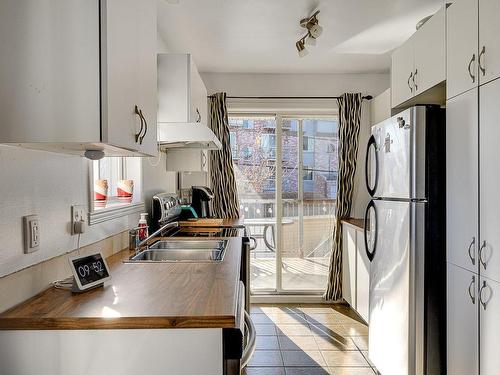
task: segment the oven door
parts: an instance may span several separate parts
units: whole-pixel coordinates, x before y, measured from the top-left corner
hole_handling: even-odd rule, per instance
[[[255,350],[256,338],[256,332],[253,323],[249,314],[245,309],[245,288],[242,282],[240,282],[239,291],[238,317],[236,327],[223,330],[224,373],[224,375],[240,375],[243,369],[249,362]]]

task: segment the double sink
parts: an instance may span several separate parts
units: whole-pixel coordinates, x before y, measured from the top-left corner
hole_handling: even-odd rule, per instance
[[[221,262],[225,255],[227,244],[227,240],[158,240],[144,250],[130,257],[126,262],[144,263],[155,262],[192,262],[196,263],[215,262]]]

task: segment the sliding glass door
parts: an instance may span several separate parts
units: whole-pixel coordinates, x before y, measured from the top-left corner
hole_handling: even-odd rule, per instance
[[[251,253],[251,293],[322,293],[326,286],[329,259],[331,252],[337,177],[337,119],[333,116],[287,116],[279,114],[271,116],[241,115],[230,116],[231,143],[238,188],[241,214],[252,235],[257,238],[257,248]]]

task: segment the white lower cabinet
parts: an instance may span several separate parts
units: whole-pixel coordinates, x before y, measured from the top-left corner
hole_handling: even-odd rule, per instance
[[[367,322],[369,317],[369,295],[370,273],[370,267],[371,263],[366,254],[366,248],[364,240],[364,234],[362,230],[356,230],[356,237],[357,250],[356,263],[356,304],[356,309],[360,316]]]
[[[500,335],[500,283],[483,277],[480,277],[479,298],[480,305],[479,309],[480,321],[480,371],[481,375],[498,375],[500,371],[500,357],[498,347],[498,343]]]
[[[478,375],[478,311],[477,304],[479,303],[477,297],[478,275],[455,265],[448,263],[447,268],[447,373],[451,375]]]
[[[342,249],[343,247],[342,256],[342,291],[344,300],[355,309],[356,307],[356,297],[355,293],[356,287],[356,232],[354,228],[343,224],[342,233]]]
[[[363,229],[352,225],[344,223],[342,226],[343,244],[342,257],[342,288],[344,300],[367,322],[369,315],[369,286],[370,262],[366,255]]]

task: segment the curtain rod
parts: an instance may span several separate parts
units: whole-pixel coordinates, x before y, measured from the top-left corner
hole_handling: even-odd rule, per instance
[[[308,96],[226,96],[227,99],[283,99],[300,100],[304,99],[315,100],[332,100],[339,99],[339,96],[314,96],[316,97]],[[372,95],[362,96],[362,99],[369,100],[373,99]],[[208,98],[213,97],[213,95],[209,95]]]

